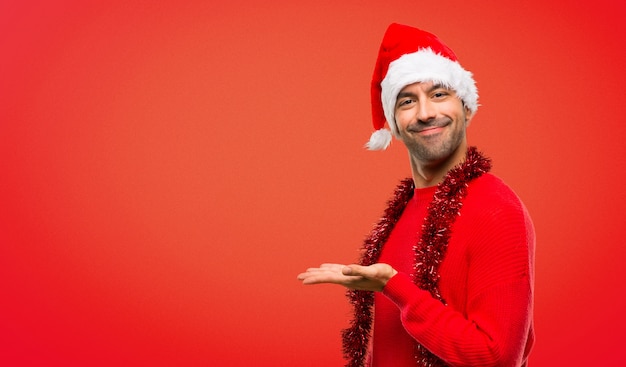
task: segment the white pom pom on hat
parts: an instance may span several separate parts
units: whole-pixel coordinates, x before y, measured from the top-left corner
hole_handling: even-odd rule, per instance
[[[380,47],[371,84],[371,97],[373,126],[375,130],[365,148],[371,150],[384,150],[389,146],[392,134],[398,136],[394,115],[397,95],[405,86],[418,82],[425,82],[430,81],[441,84],[454,90],[458,96],[472,113],[478,109],[478,93],[472,73],[462,68],[453,51],[436,36],[420,29],[404,25],[393,23],[387,28]],[[389,126],[390,130],[385,129],[385,121]]]
[[[386,129],[382,128],[375,131],[372,134],[369,141],[365,145],[366,148],[370,150],[384,150],[390,145],[392,138],[391,132]]]

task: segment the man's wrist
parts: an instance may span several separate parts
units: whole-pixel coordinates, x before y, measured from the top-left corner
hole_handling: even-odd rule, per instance
[[[398,275],[398,271],[397,271],[393,268],[391,268],[391,272],[390,273],[383,282],[383,288],[397,273]]]

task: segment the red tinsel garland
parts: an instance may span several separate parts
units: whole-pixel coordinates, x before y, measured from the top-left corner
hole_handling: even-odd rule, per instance
[[[463,198],[466,197],[468,184],[471,180],[480,176],[491,169],[491,161],[479,153],[475,147],[470,147],[467,152],[465,161],[448,172],[444,179],[438,186],[429,207],[422,228],[422,234],[414,248],[415,254],[413,279],[417,286],[430,292],[433,297],[446,304],[438,289],[439,273],[439,266],[444,257],[450,237],[450,229],[456,218],[460,213]],[[368,350],[368,346],[373,319],[372,308],[374,301],[374,293],[369,291],[349,290],[347,296],[354,309],[354,317],[349,328],[342,331],[344,357],[348,360],[346,367],[363,367]],[[377,263],[382,248],[406,206],[413,196],[415,187],[412,178],[406,178],[398,185],[382,217],[364,241],[360,264],[366,266]],[[416,358],[419,366],[431,367],[445,366],[444,362],[420,344],[416,342]]]

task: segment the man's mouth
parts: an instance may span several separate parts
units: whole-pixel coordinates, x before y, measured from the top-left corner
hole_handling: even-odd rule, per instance
[[[412,126],[407,129],[410,132],[423,136],[433,135],[441,132],[448,124],[447,122],[441,122],[439,123],[434,123],[427,125],[423,125],[423,124]]]
[[[442,126],[429,126],[418,130],[417,133],[424,136],[431,135],[438,133],[442,131],[444,127]]]

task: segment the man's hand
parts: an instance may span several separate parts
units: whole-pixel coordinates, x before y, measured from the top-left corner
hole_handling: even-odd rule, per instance
[[[387,282],[398,272],[388,264],[378,263],[368,266],[333,264],[323,264],[318,268],[309,268],[306,272],[299,274],[297,278],[305,285],[320,284],[328,283],[341,285],[351,289],[373,291],[382,291]]]

